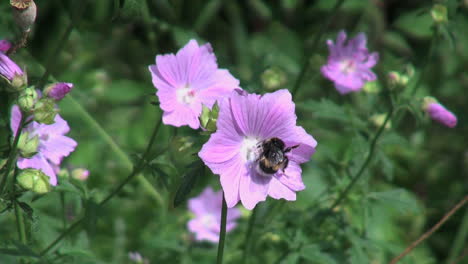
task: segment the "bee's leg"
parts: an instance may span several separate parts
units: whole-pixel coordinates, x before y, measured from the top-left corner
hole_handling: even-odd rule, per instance
[[[284,161],[282,169],[283,173],[284,173],[286,168],[287,168],[289,161],[290,160],[286,157]]]
[[[284,151],[286,153],[290,152],[291,150],[296,148],[299,147],[299,144],[291,147],[286,148]]]

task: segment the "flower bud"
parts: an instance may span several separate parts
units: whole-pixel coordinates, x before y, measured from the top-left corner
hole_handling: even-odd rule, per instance
[[[28,113],[32,111],[37,100],[38,96],[36,91],[34,87],[29,87],[24,90],[23,90],[18,98],[18,104],[22,111],[23,112]]]
[[[375,114],[370,117],[371,122],[377,127],[381,127],[383,125],[386,118],[386,114]],[[388,121],[385,126],[384,128],[386,129],[390,129],[391,127],[391,123],[392,122]]]
[[[38,149],[39,143],[39,138],[37,135],[31,138],[28,132],[25,132],[20,135],[20,137],[18,141],[18,148],[20,156],[26,158],[30,158],[36,154]]]
[[[208,132],[212,132],[216,131],[216,124],[219,112],[219,106],[217,102],[213,105],[213,106],[211,110],[207,107],[203,105],[202,112],[201,116],[199,118],[202,129]]]
[[[8,52],[8,51],[11,47],[11,43],[7,40],[3,40],[5,39],[1,40],[0,41],[0,52],[4,53]]]
[[[55,104],[54,100],[47,98],[41,98],[36,104],[34,110],[34,120],[39,123],[46,124],[53,124],[57,111],[55,108]]]
[[[375,81],[365,82],[363,89],[364,92],[372,94],[374,93],[378,93],[380,90],[381,89],[378,83],[378,82]]]
[[[58,83],[52,84],[45,88],[44,93],[45,96],[53,99],[57,101],[58,101],[64,98],[66,94],[68,94],[71,90],[73,88],[73,84],[72,83],[68,83],[60,82],[62,83]]]
[[[431,10],[431,14],[433,21],[437,24],[443,24],[448,22],[447,13],[447,8],[443,5],[439,4],[435,4]]]
[[[81,168],[77,168],[77,169],[72,170],[71,174],[73,178],[79,180],[84,181],[88,179],[89,175],[89,171],[85,169]]]
[[[424,100],[423,106],[423,110],[427,112],[431,119],[435,120],[441,124],[451,128],[455,127],[457,123],[457,119],[455,115],[439,103],[438,104],[437,100],[431,97],[425,97]]]
[[[51,188],[48,177],[41,171],[36,169],[26,169],[21,171],[17,178],[17,181],[19,185],[23,188],[27,190],[31,190],[34,192],[41,194],[49,192]]]
[[[27,80],[26,75],[17,64],[13,61],[6,55],[0,51],[0,76],[7,81],[10,85],[10,91],[15,92],[23,90],[25,85],[27,84]]]
[[[286,74],[280,68],[276,67],[272,67],[263,72],[261,76],[262,83],[265,88],[269,90],[275,90],[279,88],[285,84],[286,82]]]
[[[10,5],[12,6],[13,16],[16,23],[23,31],[24,32],[29,32],[36,18],[37,12],[37,8],[35,2],[32,0],[11,0]]]

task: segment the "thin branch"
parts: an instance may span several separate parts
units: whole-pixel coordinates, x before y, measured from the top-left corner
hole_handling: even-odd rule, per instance
[[[420,237],[409,246],[398,256],[393,259],[389,264],[395,264],[405,256],[409,253],[422,242],[432,235],[435,231],[439,229],[445,222],[465,204],[468,200],[468,194],[467,196],[466,196],[459,202],[447,213],[443,216],[441,220],[429,230]]]

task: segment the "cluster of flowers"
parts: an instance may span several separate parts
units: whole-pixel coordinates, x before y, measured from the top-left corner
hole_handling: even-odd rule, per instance
[[[44,193],[50,189],[50,185],[55,186],[58,182],[57,174],[59,173],[62,159],[74,151],[77,145],[76,141],[66,136],[70,129],[66,121],[59,115],[56,103],[64,98],[73,88],[73,83],[55,83],[48,85],[42,93],[33,86],[28,87],[26,73],[12,60],[6,54],[11,47],[10,41],[0,40],[0,75],[7,83],[8,90],[16,95],[17,103],[11,109],[11,120],[10,125],[13,137],[17,135],[18,130],[21,126],[17,147],[19,154],[16,166],[24,171],[18,177],[18,181],[21,186],[39,193]],[[82,169],[76,169],[71,172],[78,179],[84,180],[88,177],[89,171]]]

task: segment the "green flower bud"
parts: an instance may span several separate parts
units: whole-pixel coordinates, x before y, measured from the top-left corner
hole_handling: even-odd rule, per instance
[[[45,98],[41,98],[36,104],[34,110],[34,120],[39,123],[48,124],[53,124],[57,111],[55,108],[55,103],[53,99]]]
[[[381,127],[383,125],[386,118],[386,114],[375,114],[370,117],[370,121],[377,127]],[[385,126],[384,128],[386,129],[390,129],[391,127],[391,121],[388,121]]]
[[[373,81],[369,82],[366,82],[363,88],[363,91],[367,93],[378,93],[380,91],[380,87],[378,83],[379,82]]]
[[[443,5],[439,4],[435,4],[431,10],[431,15],[433,19],[436,24],[443,24],[448,22],[447,13],[447,8]]]
[[[213,105],[213,106],[211,110],[207,107],[203,105],[202,112],[201,116],[199,118],[201,126],[204,130],[208,132],[212,132],[216,131],[216,124],[219,113],[219,106],[217,102]]]
[[[27,76],[25,71],[23,74],[15,74],[9,83],[10,84],[7,88],[9,92],[20,92],[24,90],[27,84]]]
[[[264,87],[268,90],[275,90],[279,88],[285,84],[286,82],[286,74],[280,68],[276,67],[272,67],[264,71],[261,76],[261,80]]]
[[[49,184],[49,179],[42,171],[35,169],[26,169],[21,171],[19,175],[17,177],[17,181],[20,186],[25,189],[28,190],[41,194],[49,192],[51,189],[50,182]]]
[[[18,98],[18,104],[22,111],[23,112],[28,113],[32,111],[34,107],[34,105],[37,99],[37,93],[34,87],[29,87],[24,90],[23,90]]]
[[[60,170],[57,174],[58,178],[63,179],[68,179],[70,176],[70,174],[68,170],[66,169],[60,169]]]
[[[21,134],[19,139],[18,142],[18,148],[20,155],[21,156],[25,158],[29,158],[35,155],[37,152],[38,147],[39,143],[39,137],[37,136],[32,137],[34,138],[29,138],[29,134],[30,133],[26,132]]]

